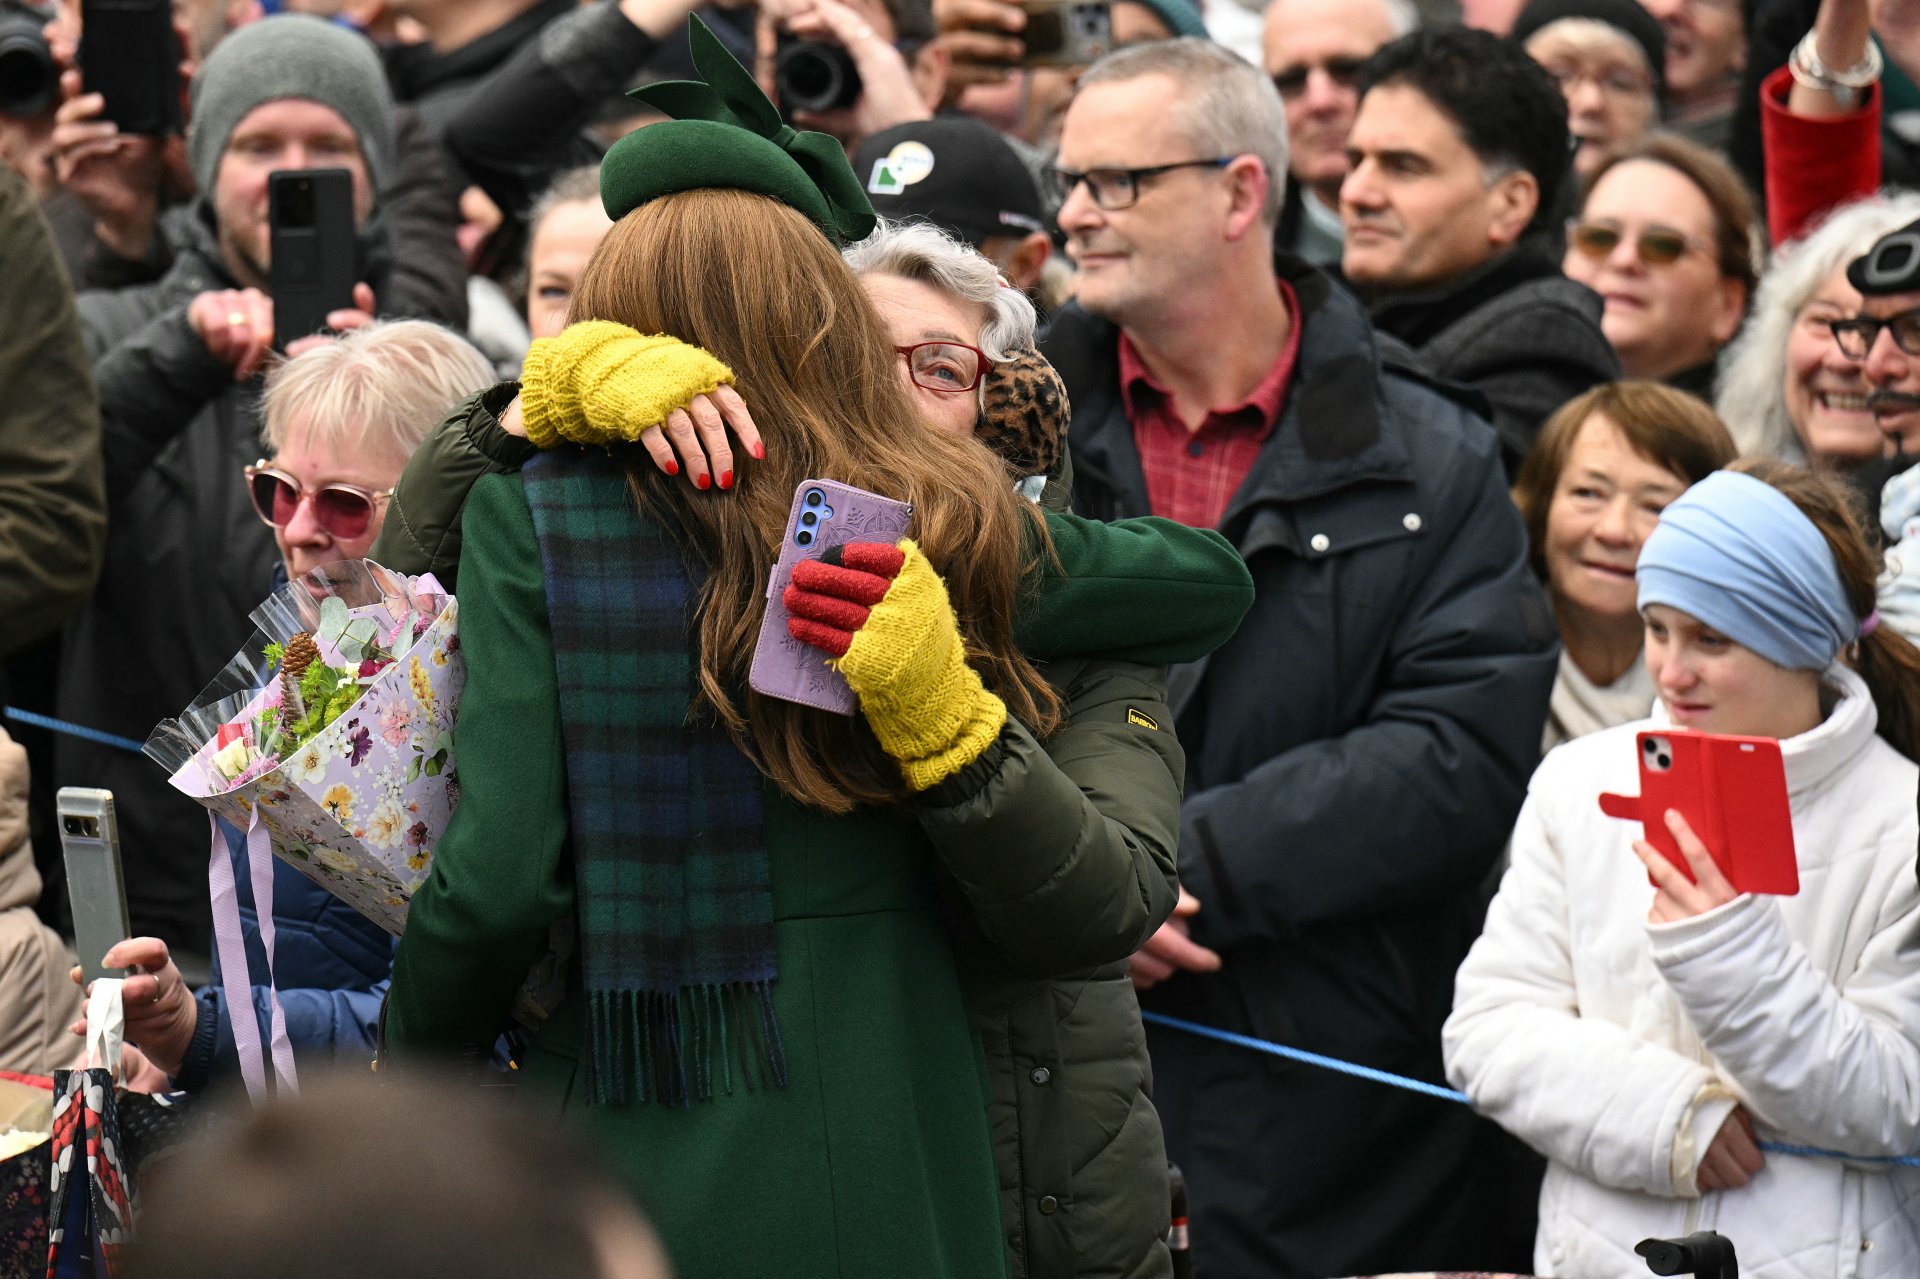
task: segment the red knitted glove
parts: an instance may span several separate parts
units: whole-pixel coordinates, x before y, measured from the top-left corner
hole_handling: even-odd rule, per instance
[[[856,542],[829,549],[823,559],[799,561],[782,596],[789,615],[788,629],[795,638],[840,658],[846,654],[855,633],[868,621],[871,607],[883,600],[905,561],[904,552],[896,545]]]

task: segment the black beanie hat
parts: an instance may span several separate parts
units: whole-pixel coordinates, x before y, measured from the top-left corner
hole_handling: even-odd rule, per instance
[[[1522,45],[1536,33],[1551,24],[1566,19],[1587,19],[1601,22],[1620,31],[1641,49],[1651,70],[1656,100],[1665,100],[1664,66],[1666,43],[1661,23],[1636,0],[1529,0],[1516,19],[1511,34],[1512,38]]]

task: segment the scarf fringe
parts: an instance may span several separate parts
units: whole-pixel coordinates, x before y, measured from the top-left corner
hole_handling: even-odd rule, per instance
[[[671,991],[590,991],[590,1023],[587,1057],[589,1100],[594,1104],[631,1104],[651,1101],[680,1108],[735,1092],[736,1080],[748,1091],[787,1087],[789,1076],[769,979],[685,986]]]

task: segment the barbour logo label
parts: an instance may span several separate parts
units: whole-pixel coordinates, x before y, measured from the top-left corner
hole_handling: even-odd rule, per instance
[[[1157,731],[1160,727],[1156,720],[1136,708],[1129,707],[1127,711],[1127,722],[1134,725]]]

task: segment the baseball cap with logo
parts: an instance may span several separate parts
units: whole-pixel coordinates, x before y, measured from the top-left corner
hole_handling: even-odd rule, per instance
[[[977,246],[994,237],[1021,237],[1047,229],[1036,179],[1003,136],[980,120],[955,116],[906,123],[868,137],[854,154],[854,168],[876,213],[894,220],[923,219]]]

